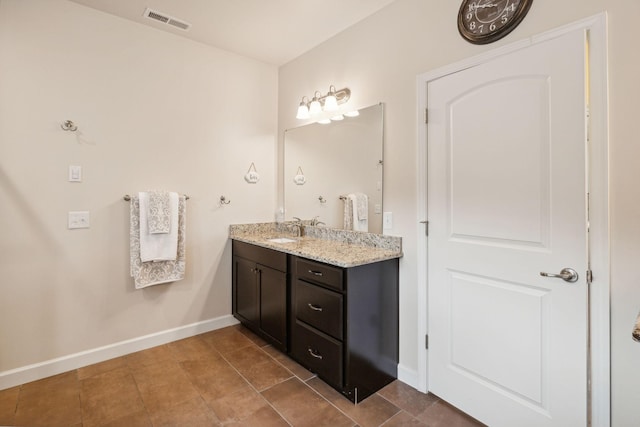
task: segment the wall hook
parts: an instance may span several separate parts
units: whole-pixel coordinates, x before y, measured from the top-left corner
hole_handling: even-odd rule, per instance
[[[69,120],[66,120],[61,126],[62,130],[67,131],[76,131],[78,128],[73,121]]]
[[[223,195],[221,196],[220,197],[220,204],[223,205],[227,205],[231,203],[231,201],[226,199],[227,198]]]
[[[321,195],[321,197],[320,195],[318,199],[322,204],[326,203],[326,199]]]

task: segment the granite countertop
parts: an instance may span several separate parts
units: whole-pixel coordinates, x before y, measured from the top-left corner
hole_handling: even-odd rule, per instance
[[[303,226],[303,237],[296,237],[297,230],[293,223],[260,223],[254,224],[231,225],[229,235],[232,239],[334,265],[345,268],[352,267],[402,257],[401,238],[397,237],[380,235],[369,233],[330,229],[325,227]],[[269,241],[270,239],[284,237],[296,241],[285,243],[280,243]]]

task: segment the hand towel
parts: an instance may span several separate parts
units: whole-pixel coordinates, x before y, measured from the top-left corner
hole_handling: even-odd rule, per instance
[[[179,196],[178,208],[178,221],[177,226],[172,228],[176,230],[178,235],[176,260],[152,262],[154,261],[142,262],[140,255],[140,238],[141,234],[140,211],[140,200],[139,196],[133,196],[130,205],[130,273],[134,280],[136,289],[141,289],[149,286],[181,280],[184,278],[186,266],[186,198],[183,196]]]
[[[355,193],[356,202],[357,208],[357,220],[368,220],[368,198],[366,194],[360,193]]]
[[[368,211],[368,205],[366,195],[359,193],[354,194],[349,194],[347,197],[347,201],[351,206],[353,217],[353,225],[352,230],[357,231],[361,231],[368,232],[368,220],[365,215],[365,219],[360,219],[358,211],[359,202],[367,206]]]
[[[147,208],[148,232],[151,234],[166,234],[170,232],[172,215],[171,209],[172,203],[172,194],[165,191],[148,191],[149,201]]]
[[[346,230],[353,230],[353,218],[354,220],[353,205],[351,199],[347,196],[343,198],[343,228]]]
[[[140,211],[140,255],[142,262],[153,261],[158,261],[175,260],[177,255],[178,231],[178,194],[173,192],[169,193],[170,203],[170,229],[169,233],[163,234],[150,234],[149,225],[150,196],[149,192],[141,192],[138,194]]]

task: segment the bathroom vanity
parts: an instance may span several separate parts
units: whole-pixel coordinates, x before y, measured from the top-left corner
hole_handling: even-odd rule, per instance
[[[398,359],[398,263],[402,254],[400,238],[305,226],[305,236],[298,238],[282,239],[276,224],[256,224],[247,226],[232,226],[230,234],[233,251],[233,315],[248,328],[316,374],[354,403],[361,401],[396,378]]]

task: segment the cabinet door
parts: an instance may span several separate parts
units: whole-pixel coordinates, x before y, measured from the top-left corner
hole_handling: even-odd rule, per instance
[[[287,295],[286,274],[265,266],[258,265],[260,288],[260,329],[270,336],[284,347],[286,345]]]
[[[234,313],[246,321],[256,325],[258,324],[258,307],[259,303],[258,296],[258,281],[254,263],[243,258],[237,257],[233,257],[234,271],[234,297],[235,295]]]

